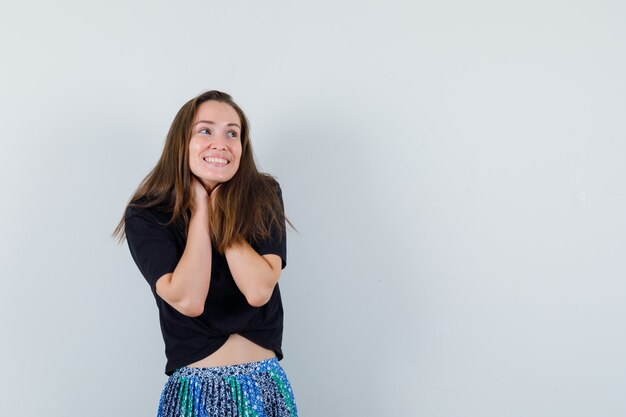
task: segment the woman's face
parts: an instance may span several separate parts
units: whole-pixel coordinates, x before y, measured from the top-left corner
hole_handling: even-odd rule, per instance
[[[192,126],[192,134],[189,145],[189,161],[191,172],[196,175],[209,192],[219,184],[228,181],[234,176],[238,169],[242,152],[241,133],[241,123],[238,113],[228,104],[212,100],[208,100],[199,106]]]

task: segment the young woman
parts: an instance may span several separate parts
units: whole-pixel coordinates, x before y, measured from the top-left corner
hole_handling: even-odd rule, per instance
[[[130,201],[114,235],[127,240],[132,257],[151,288],[157,304],[167,360],[164,373],[169,376],[160,397],[157,416],[297,416],[297,409],[290,384],[279,362],[282,358],[283,311],[278,281],[286,262],[285,216],[280,186],[270,175],[259,173],[254,162],[246,115],[227,93],[210,90],[189,101],[179,110],[170,128],[160,160],[140,185]]]

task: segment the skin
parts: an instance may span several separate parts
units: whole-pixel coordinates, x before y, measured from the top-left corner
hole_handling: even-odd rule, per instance
[[[194,176],[192,183],[193,200],[186,247],[174,272],[166,274],[157,281],[156,288],[157,294],[181,313],[193,317],[201,315],[210,286],[211,268],[210,205],[219,191],[219,185],[231,179],[235,174],[239,166],[242,150],[240,138],[240,120],[236,111],[228,104],[215,101],[206,101],[199,106],[193,125],[193,131],[189,145],[190,168]],[[250,304],[256,307],[264,305],[269,299],[281,273],[281,258],[277,255],[259,255],[246,241],[226,248],[225,256],[235,282]],[[258,345],[238,334],[231,334],[225,344],[214,353],[187,366],[194,367],[221,366],[253,362],[275,357],[275,353]],[[206,161],[207,157],[222,159]]]
[[[237,113],[231,106],[225,103],[214,101],[208,101],[201,104],[198,109],[192,126],[193,132],[189,144],[189,161],[191,172],[203,183],[209,195],[218,184],[229,181],[235,174],[239,166],[242,150],[240,135],[241,122]],[[207,162],[202,158],[213,157],[222,159],[229,163]]]

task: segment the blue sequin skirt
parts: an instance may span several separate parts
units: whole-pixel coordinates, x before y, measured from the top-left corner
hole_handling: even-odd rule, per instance
[[[184,367],[175,370],[166,382],[160,398],[157,417],[297,417],[297,410],[292,389],[285,373],[278,361],[275,357],[262,361],[242,364],[204,368]]]

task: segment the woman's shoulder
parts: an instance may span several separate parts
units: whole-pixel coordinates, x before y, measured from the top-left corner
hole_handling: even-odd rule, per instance
[[[160,223],[168,221],[171,217],[171,212],[164,204],[155,204],[145,197],[143,197],[130,201],[126,208],[125,215],[126,220],[133,218],[141,218],[156,221]]]

